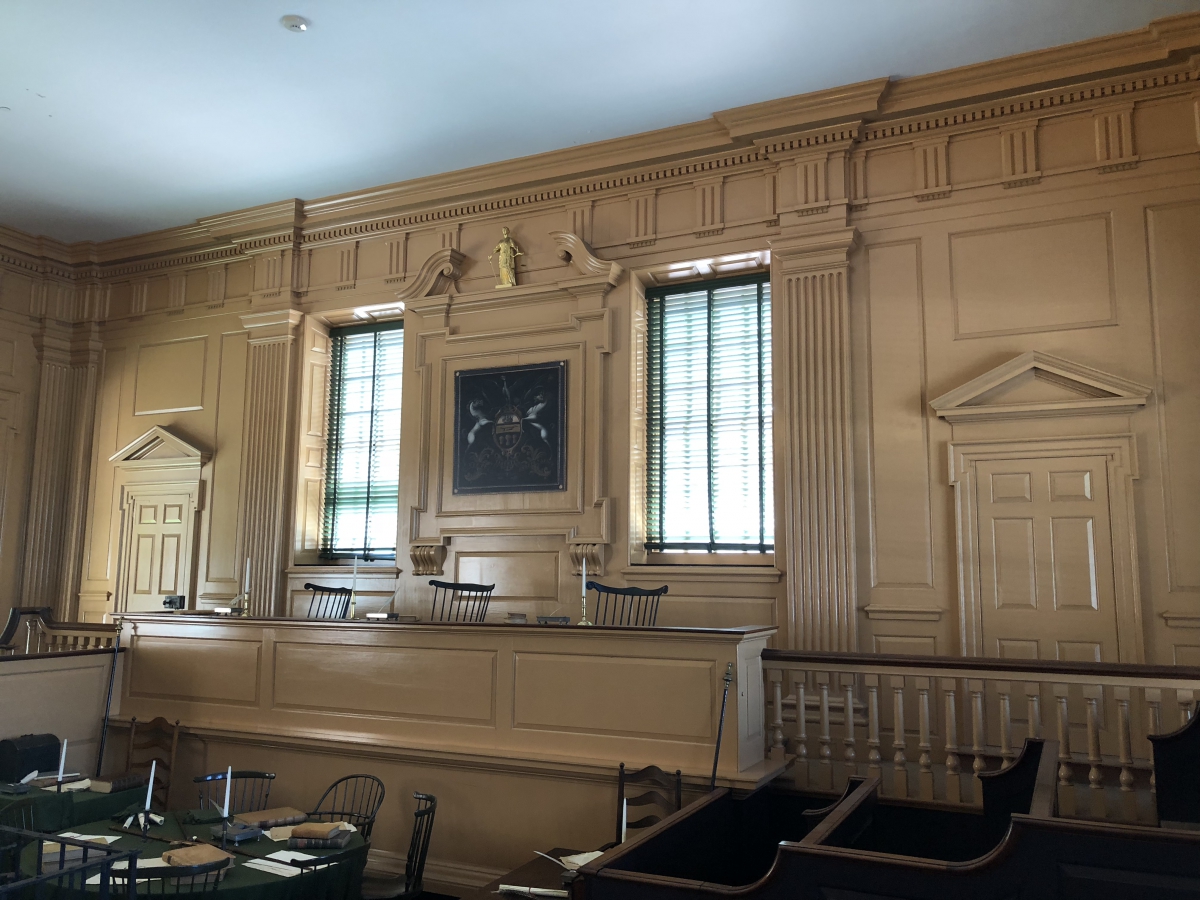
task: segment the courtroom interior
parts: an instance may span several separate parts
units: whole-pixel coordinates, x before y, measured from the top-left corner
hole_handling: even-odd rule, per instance
[[[1200,0],[907,0],[585,3],[576,0],[182,3],[17,0],[0,44],[0,899],[210,893],[236,898],[636,900],[822,898],[1200,898],[1200,114]]]

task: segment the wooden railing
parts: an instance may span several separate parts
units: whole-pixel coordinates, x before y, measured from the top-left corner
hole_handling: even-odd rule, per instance
[[[976,805],[981,801],[977,773],[1010,765],[1027,736],[1056,739],[1059,746],[1058,784],[1060,815],[1153,823],[1155,781],[1148,735],[1174,731],[1188,722],[1200,692],[1200,668],[968,658],[931,657],[768,650],[763,652],[768,754],[778,760],[794,754],[793,776],[798,787],[841,792],[849,775],[881,775],[887,796]]]
[[[111,648],[119,631],[118,624],[61,623],[54,620],[50,607],[19,607],[11,609],[4,628],[0,633],[0,655],[28,655]]]

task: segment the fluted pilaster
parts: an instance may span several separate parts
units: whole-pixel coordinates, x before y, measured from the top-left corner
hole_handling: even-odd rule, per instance
[[[70,622],[75,616],[80,575],[99,362],[102,349],[93,323],[69,329],[44,328],[34,336],[40,370],[37,420],[25,542],[21,604],[28,606],[51,606],[57,619]]]
[[[787,608],[790,644],[801,649],[848,651],[856,648],[852,403],[848,293],[848,256],[857,238],[853,228],[772,242],[772,281],[775,444],[777,483],[777,561],[786,568],[788,592]]]
[[[243,466],[242,504],[240,518],[242,557],[250,559],[251,571],[249,588],[251,616],[270,616],[282,609],[289,528],[291,472],[290,429],[294,406],[295,354],[295,331],[302,317],[299,311],[288,309],[241,316],[244,327],[250,332],[249,340],[242,452]]]

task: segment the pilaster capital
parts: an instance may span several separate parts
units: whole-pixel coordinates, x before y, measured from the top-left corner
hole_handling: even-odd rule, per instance
[[[852,227],[832,231],[818,232],[795,235],[784,235],[777,239],[770,241],[772,270],[784,273],[801,272],[844,267],[848,264],[849,256],[858,243],[858,230]]]
[[[304,315],[298,310],[286,308],[270,311],[244,314],[239,317],[243,327],[249,334],[250,344],[260,344],[292,341],[295,336],[295,330],[302,320]]]
[[[74,326],[55,326],[45,323],[33,333],[33,340],[39,363],[43,365],[59,366],[64,368],[81,367],[98,364],[103,345],[99,337],[98,326],[93,321]]]

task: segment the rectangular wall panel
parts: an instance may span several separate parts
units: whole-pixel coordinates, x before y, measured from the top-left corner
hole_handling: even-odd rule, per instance
[[[241,641],[212,638],[181,637],[177,638],[135,637],[133,641],[133,656],[130,696],[205,700],[236,704],[256,703],[259,680],[260,643],[254,641]]]
[[[513,727],[562,731],[591,730],[610,734],[671,739],[716,737],[712,703],[716,677],[710,660],[636,659],[628,657],[584,656],[522,652],[517,654]],[[646,685],[656,686],[652,697],[645,691]]]
[[[303,643],[277,643],[273,684],[276,709],[298,709],[488,725],[495,724],[495,652],[428,648],[381,648]]]
[[[1052,543],[1051,552],[1055,604],[1056,608],[1075,608],[1098,609],[1099,605],[1093,520],[1089,517],[1053,517],[1050,522]]]
[[[469,551],[456,554],[456,579],[461,582],[496,585],[495,597],[512,597],[527,600],[552,599],[558,596],[559,566],[560,553],[548,551],[475,552]]]
[[[1167,506],[1169,577],[1171,590],[1200,590],[1200,505],[1196,500],[1200,495],[1200,443],[1200,355],[1196,348],[1196,337],[1200,332],[1200,255],[1196,248],[1196,235],[1200,233],[1200,203],[1149,210],[1152,289],[1158,347],[1159,382],[1157,399],[1164,460],[1164,495]]]
[[[1000,608],[1034,608],[1037,604],[1035,573],[1035,559],[1033,519],[994,519],[992,525],[992,533],[996,606]]]
[[[243,333],[222,335],[220,365],[221,377],[218,391],[213,460],[211,464],[211,479],[209,509],[206,518],[208,524],[206,570],[200,577],[205,581],[239,582],[244,561],[237,558],[239,487],[241,472],[241,451],[245,390],[247,335]],[[238,585],[231,584],[227,590],[230,595],[237,592]]]
[[[901,585],[932,586],[932,549],[928,445],[923,350],[924,335],[918,243],[907,243],[869,248],[871,364],[871,493],[873,574],[876,585]]]
[[[184,340],[144,345],[139,349],[135,389],[135,415],[148,415],[160,413],[191,411],[202,409],[207,345],[207,337],[197,337]]]
[[[1025,333],[1116,323],[1111,230],[1108,216],[1092,217],[950,234],[952,292],[956,338]]]

